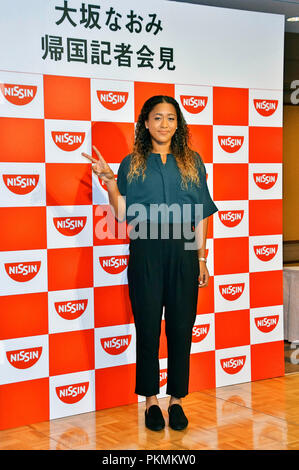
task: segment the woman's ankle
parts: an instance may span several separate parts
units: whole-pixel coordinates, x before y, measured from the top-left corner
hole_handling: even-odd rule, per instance
[[[150,397],[146,397],[146,409],[148,410],[149,407],[153,405],[158,405],[158,400],[156,396],[152,396]]]
[[[172,404],[177,404],[182,405],[182,403],[181,398],[177,398],[173,396],[171,396],[169,402],[169,406],[174,405]]]

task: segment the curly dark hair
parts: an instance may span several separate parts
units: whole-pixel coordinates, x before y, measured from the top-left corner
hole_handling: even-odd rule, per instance
[[[149,114],[156,105],[162,103],[170,103],[175,107],[177,118],[177,129],[171,140],[171,145],[170,149],[176,160],[182,179],[182,187],[187,187],[189,182],[194,183],[199,186],[200,181],[198,174],[198,168],[202,166],[201,156],[189,147],[190,136],[188,127],[185,120],[178,103],[173,97],[162,95],[156,95],[148,99],[144,104],[139,115],[135,131],[135,140],[131,159],[130,170],[128,176],[129,181],[141,174],[144,181],[145,175],[146,163],[148,155],[152,152],[152,142],[150,132],[145,128],[145,123],[148,119]]]

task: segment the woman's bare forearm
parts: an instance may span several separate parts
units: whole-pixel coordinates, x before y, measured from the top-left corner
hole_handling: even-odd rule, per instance
[[[206,244],[208,225],[208,221],[209,217],[204,218],[206,219],[201,220],[198,224],[195,229],[195,236],[197,245],[198,257],[201,258],[205,258],[206,248]]]
[[[121,222],[125,221],[126,212],[126,205],[124,197],[120,194],[116,181],[113,178],[111,181],[105,183],[108,191],[109,201],[109,203],[112,208],[114,212],[115,217]]]

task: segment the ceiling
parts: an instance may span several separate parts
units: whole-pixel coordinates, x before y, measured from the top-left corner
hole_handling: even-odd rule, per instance
[[[236,9],[279,14],[285,15],[285,18],[296,16],[299,16],[299,0],[229,0],[207,1],[203,0],[168,0],[171,1],[175,1],[183,3],[188,3],[197,4],[220,7]],[[299,22],[289,22],[285,21],[285,32],[299,33]]]

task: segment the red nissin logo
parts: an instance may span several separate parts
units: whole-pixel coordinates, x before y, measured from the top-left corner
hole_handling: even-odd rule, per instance
[[[241,356],[224,359],[220,359],[220,362],[223,369],[226,373],[231,374],[237,374],[243,367],[246,361],[246,356],[244,355],[245,356]]]
[[[129,255],[119,255],[117,256],[116,256],[99,257],[99,261],[101,266],[107,273],[112,274],[117,274],[123,271],[127,268],[128,264]]]
[[[218,215],[221,222],[227,227],[234,227],[238,225],[242,220],[244,215],[244,210],[230,210],[226,211],[218,211]]]
[[[9,174],[7,175],[3,174],[3,180],[7,188],[12,192],[16,194],[21,195],[27,194],[33,191],[36,187],[39,181],[39,175],[16,175]]]
[[[128,99],[128,92],[112,91],[106,91],[98,90],[97,92],[97,96],[100,102],[106,109],[114,111],[117,110],[121,109],[126,103]]]
[[[221,148],[225,151],[229,153],[234,153],[236,152],[240,149],[243,144],[244,140],[244,136],[218,136],[218,141]]]
[[[254,99],[254,106],[257,112],[261,115],[265,117],[271,116],[276,110],[278,105],[278,100],[260,99]]]
[[[253,175],[255,183],[258,187],[264,190],[270,189],[274,186],[276,182],[278,177],[278,173],[254,173]]]
[[[21,106],[26,105],[31,102],[34,98],[36,94],[37,90],[37,86],[31,85],[6,84],[5,84],[3,82],[0,86],[3,96],[12,104]]]
[[[279,320],[279,315],[275,315],[271,316],[259,317],[254,318],[256,327],[262,332],[265,333],[271,332],[277,325]]]
[[[63,402],[67,404],[72,404],[80,401],[86,394],[88,390],[89,386],[89,382],[82,382],[84,383],[79,383],[71,385],[63,386],[56,387],[56,393],[58,398]]]
[[[7,358],[10,364],[14,367],[20,369],[26,369],[31,367],[40,359],[42,352],[42,347],[29,348],[11,351],[6,352]]]
[[[167,383],[167,369],[162,369],[164,370],[160,370],[160,382],[159,386],[162,387]]]
[[[271,245],[258,245],[253,247],[254,249],[255,254],[259,260],[266,262],[272,260],[276,254],[278,250],[278,244],[275,244]]]
[[[62,235],[67,236],[74,236],[78,234],[82,231],[86,224],[87,218],[87,216],[78,216],[74,217],[53,217],[53,222],[55,227]]]
[[[221,294],[224,299],[230,301],[234,301],[238,299],[243,293],[245,285],[244,281],[243,283],[230,284],[226,285],[220,285],[219,288]]]
[[[6,263],[5,264],[5,269],[9,277],[15,281],[20,282],[25,282],[29,281],[35,277],[39,271],[41,265],[41,261],[33,261],[31,262]]]
[[[204,110],[206,106],[208,101],[208,97],[204,96],[195,96],[181,95],[180,98],[181,102],[183,106],[188,112],[193,114],[197,114]]]
[[[81,300],[75,300],[69,301],[55,302],[54,304],[56,312],[64,319],[69,320],[71,320],[79,318],[85,311],[88,303],[88,299],[83,299]]]
[[[85,138],[85,132],[72,132],[56,131],[52,131],[51,134],[54,142],[61,150],[66,151],[74,151],[78,149],[83,143]]]
[[[130,344],[131,340],[131,334],[128,335],[118,336],[106,338],[101,338],[101,344],[104,350],[109,354],[114,355],[118,355],[122,353],[127,349]]]
[[[192,330],[192,341],[193,343],[197,343],[205,339],[210,329],[210,324],[202,324],[200,325],[195,325]]]

